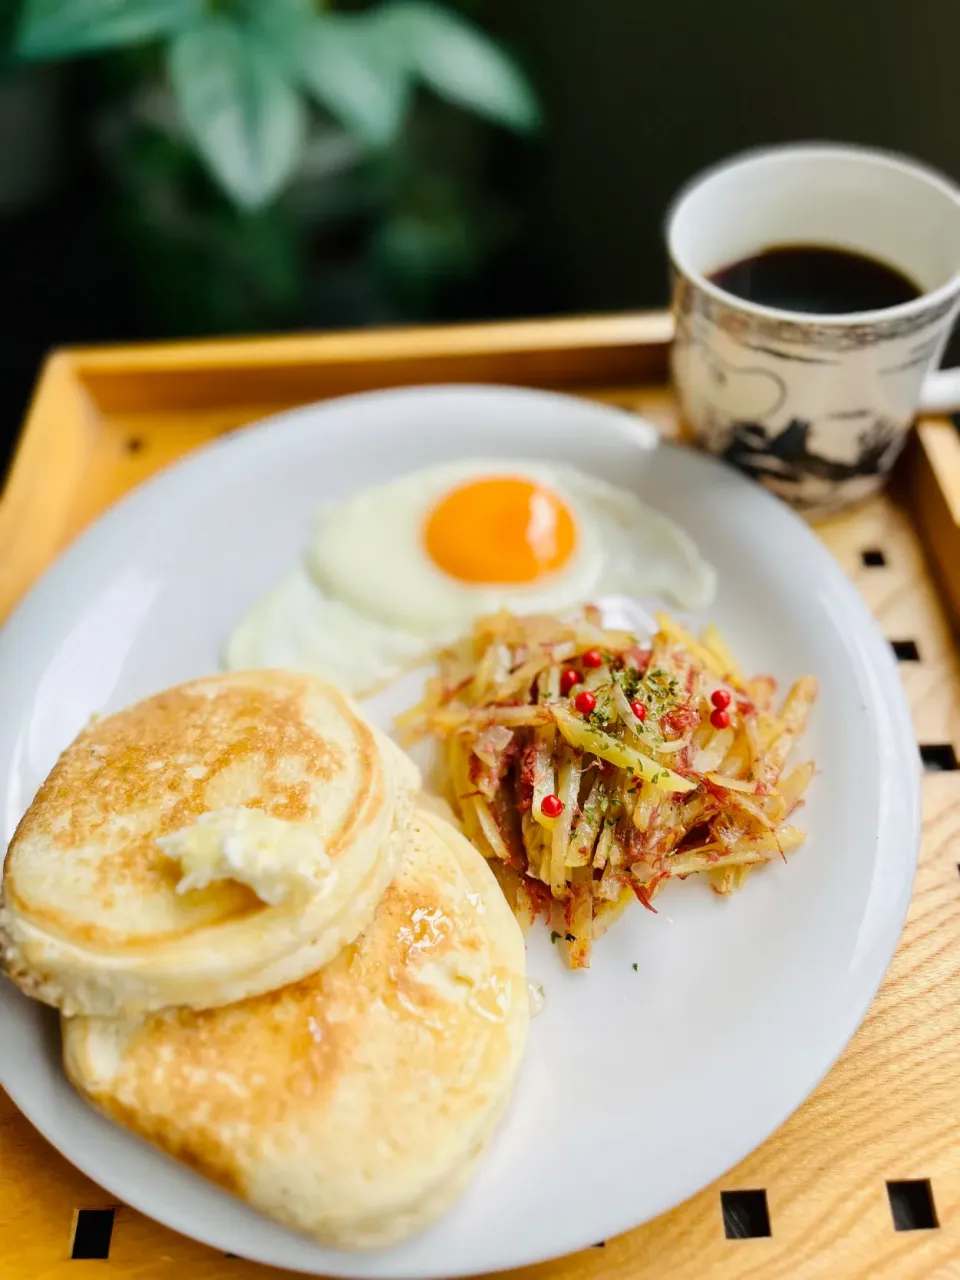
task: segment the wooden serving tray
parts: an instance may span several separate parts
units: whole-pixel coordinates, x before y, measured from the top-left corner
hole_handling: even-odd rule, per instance
[[[858,1033],[822,1085],[770,1140],[710,1188],[644,1227],[567,1259],[528,1270],[529,1280],[712,1280],[960,1279],[960,769],[960,668],[943,601],[960,608],[960,439],[948,423],[924,423],[900,470],[896,498],[885,495],[816,528],[866,599],[898,655],[924,763],[924,831],[919,871],[905,933],[883,986]],[[671,436],[682,434],[666,380],[670,317],[653,315],[64,352],[52,354],[42,373],[0,508],[0,616],[4,616],[61,548],[106,506],[146,477],[200,443],[283,408],[358,390],[430,382],[499,382],[561,389],[636,410]],[[194,1244],[115,1201],[56,1154],[0,1092],[0,1277],[4,1280],[265,1280],[287,1275]],[[938,588],[916,530],[922,534],[943,581]],[[575,1206],[577,1171],[571,1171],[571,1212]]]

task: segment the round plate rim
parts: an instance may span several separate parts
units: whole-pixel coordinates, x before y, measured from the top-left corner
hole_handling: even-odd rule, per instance
[[[751,1133],[732,1158],[727,1153],[708,1177],[693,1175],[682,1194],[672,1194],[640,1217],[613,1221],[600,1232],[581,1231],[576,1242],[559,1250],[521,1252],[493,1269],[508,1270],[551,1260],[590,1246],[602,1234],[605,1239],[636,1229],[715,1182],[765,1142],[807,1100],[834,1065],[860,1025],[879,988],[900,939],[910,901],[920,844],[920,764],[910,712],[889,646],[863,600],[836,560],[804,521],[772,495],[741,477],[736,477],[776,522],[805,530],[809,548],[863,635],[865,654],[880,682],[893,735],[883,759],[885,776],[895,777],[901,789],[903,816],[914,837],[902,854],[904,881],[896,909],[888,908],[884,933],[890,944],[873,949],[869,974],[860,979],[861,998],[856,1012],[833,1037],[809,1072],[801,1096],[785,1106],[778,1119],[762,1126],[762,1134]],[[42,573],[3,624],[3,639],[24,625],[37,599],[84,554],[84,547],[146,494],[174,485],[182,472],[209,466],[220,451],[246,448],[263,431],[294,433],[304,422],[333,408],[340,412],[354,403],[445,395],[506,395],[521,400],[571,401],[632,433],[641,449],[682,452],[690,466],[715,469],[729,478],[729,469],[715,459],[661,438],[655,427],[627,410],[557,392],[492,383],[442,383],[365,391],[294,407],[228,432],[191,450],[130,490],[92,521]],[[122,1170],[102,1172],[94,1153],[64,1149],[53,1134],[54,1130],[4,1077],[0,1082],[28,1121],[74,1166],[119,1199],[150,1218],[216,1250],[229,1251],[231,1242],[204,1230],[202,1220],[192,1217],[185,1196],[183,1207],[160,1214],[150,1208],[150,1192],[121,1186]],[[359,1259],[390,1259],[390,1250],[367,1254],[343,1253],[317,1246],[318,1264],[310,1269],[277,1260],[273,1251],[244,1248],[244,1258],[301,1274],[331,1274],[331,1261],[335,1259],[335,1274],[354,1280],[375,1276],[392,1280],[420,1280],[424,1277],[472,1276],[491,1271],[491,1267],[448,1266],[430,1271],[353,1264]]]

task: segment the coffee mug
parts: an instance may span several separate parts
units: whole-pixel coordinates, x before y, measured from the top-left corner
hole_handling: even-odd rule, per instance
[[[960,410],[960,370],[936,372],[960,304],[960,190],[943,176],[895,155],[847,146],[796,145],[751,153],[726,162],[694,180],[678,197],[668,217],[667,238],[674,279],[675,340],[672,354],[673,374],[682,411],[700,445],[746,471],[811,518],[830,514],[869,495],[885,482],[917,412]],[[799,313],[740,299],[709,279],[726,266],[778,246],[822,246],[855,252],[894,268],[916,284],[920,296],[884,309],[843,314]]]

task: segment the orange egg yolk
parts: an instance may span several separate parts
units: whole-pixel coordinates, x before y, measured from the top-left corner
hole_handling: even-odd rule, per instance
[[[532,480],[510,477],[494,477],[471,481],[448,493],[432,510],[425,525],[425,546],[432,560],[444,572],[465,583],[502,584],[530,583],[561,568],[569,560],[576,543],[576,525],[568,508],[556,493]]]

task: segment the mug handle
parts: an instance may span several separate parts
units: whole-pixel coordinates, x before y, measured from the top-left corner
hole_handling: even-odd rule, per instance
[[[933,414],[948,414],[960,412],[960,366],[934,372],[927,377],[922,385],[918,409],[920,413]]]

